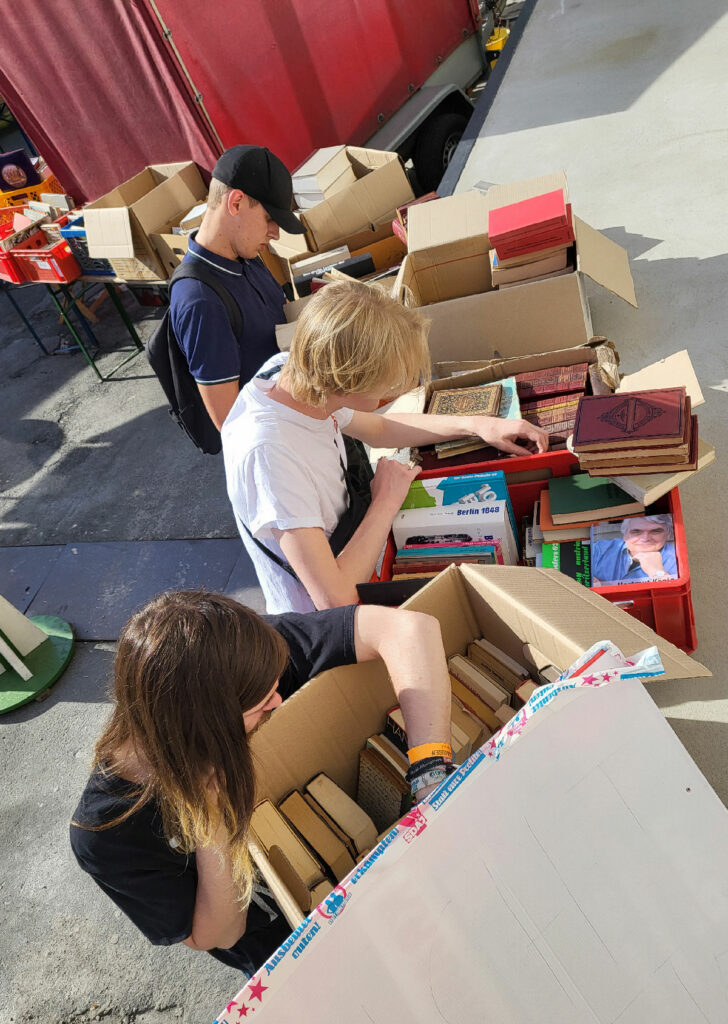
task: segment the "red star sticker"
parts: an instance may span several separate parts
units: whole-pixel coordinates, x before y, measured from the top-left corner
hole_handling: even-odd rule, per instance
[[[592,675],[588,675],[583,678],[583,683],[586,685],[593,685],[597,678],[596,676]]]
[[[238,1017],[244,1016],[247,1017],[249,1009],[245,1004],[242,1004],[238,1010]]]
[[[608,681],[615,673],[604,672],[603,674],[602,672],[602,678],[604,681]]]
[[[231,1009],[237,1005],[235,1000],[233,1000],[227,1005],[226,1010],[227,1013],[230,1013]]]
[[[262,1003],[262,993],[268,989],[262,985],[262,981],[260,978],[255,984],[251,983],[249,986],[250,996],[256,998]]]

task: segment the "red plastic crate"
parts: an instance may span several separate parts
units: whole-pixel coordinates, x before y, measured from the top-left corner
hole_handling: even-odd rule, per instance
[[[651,512],[668,512],[672,514],[678,576],[677,580],[659,581],[592,588],[594,593],[599,594],[648,626],[658,634],[691,655],[697,648],[697,636],[691,594],[691,584],[685,530],[679,491],[675,488],[649,508]],[[578,460],[566,450],[541,454],[440,469],[425,470],[420,477],[427,478],[500,470],[505,472],[516,522],[532,514],[533,508],[549,478],[567,475],[578,470]],[[391,580],[395,549],[390,533],[382,565],[381,580]],[[523,479],[535,475],[538,479]]]
[[[68,283],[81,276],[81,268],[65,239],[47,245],[44,232],[39,231],[11,250],[11,255],[22,268],[28,281],[52,283]]]
[[[26,279],[23,267],[15,261],[10,252],[0,249],[0,279],[15,284],[23,283]],[[13,221],[16,211],[12,209],[0,209],[0,240],[4,239],[13,234]]]

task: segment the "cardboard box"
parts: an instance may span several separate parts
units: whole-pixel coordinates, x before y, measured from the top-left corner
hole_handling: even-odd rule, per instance
[[[511,1024],[609,1022],[679,1024],[689,1021],[718,1024],[725,1020],[726,984],[721,959],[728,940],[728,924],[721,872],[728,846],[728,814],[639,681],[628,681],[562,693],[497,761],[477,763],[450,797],[413,815],[364,875],[334,891],[339,903],[326,917],[319,909],[246,987],[220,1007],[219,1024],[236,1024],[241,1006],[280,1024],[299,1022],[302,1006],[315,1006],[320,1024],[361,1019],[373,1024],[395,1021],[507,1021]]]
[[[152,235],[164,233],[197,203],[205,198],[207,190],[196,164],[192,162],[151,165],[101,198],[85,207],[84,214],[89,254],[93,257],[107,257],[118,277],[130,280],[165,280],[168,275],[152,240]]]
[[[301,210],[309,209],[345,188],[357,180],[352,164],[347,156],[347,147],[339,145],[316,150],[292,175],[293,193],[296,204]]]
[[[719,961],[702,946],[709,934],[714,954],[728,948],[728,908],[722,878],[728,847],[728,815],[639,681],[562,692],[551,705],[536,712],[519,737],[495,763],[476,754],[452,787],[406,817],[302,925],[303,915],[257,852],[255,858],[296,932],[222,1012],[220,1024],[237,1021],[238,1008],[246,1003],[279,1022],[300,1020],[300,1006],[316,998],[316,1019],[333,1024],[364,1011],[368,1021],[433,1020],[586,1021],[682,1021],[692,1019],[691,997],[714,1024],[724,1020],[726,983]],[[565,669],[596,641],[609,638],[628,656],[655,644],[667,673],[661,679],[710,675],[705,668],[603,600],[558,573],[535,569],[467,566],[447,569],[406,604],[440,619],[446,654],[464,654],[471,639],[484,634],[521,661],[525,641],[550,662]],[[357,753],[369,735],[381,729],[392,692],[382,663],[372,662],[324,673],[284,703],[251,739],[262,796],[278,799],[322,769],[351,794],[356,789]],[[674,1013],[660,1013],[676,999]]]
[[[401,159],[396,153],[346,146],[345,153],[356,180],[314,207],[301,213],[301,220],[305,227],[308,247],[312,252],[331,248],[346,243],[352,251],[392,234],[391,223],[396,217],[397,207],[413,199],[414,195]]]
[[[423,588],[405,606],[430,613],[440,620],[446,655],[466,654],[468,642],[485,635],[515,659],[523,658],[523,643],[528,643],[546,655],[553,664],[565,668],[594,643],[606,637],[628,656],[653,645],[658,647],[669,679],[708,675],[709,671],[638,621],[557,571],[501,566],[452,566]],[[283,704],[252,737],[252,752],[258,768],[258,800],[267,798],[275,803],[322,771],[353,797],[356,792],[359,753],[369,736],[382,730],[394,696],[386,670],[380,661],[330,670],[309,683]],[[306,916],[260,852],[253,850],[254,858],[293,928]]]
[[[401,298],[406,294],[417,306],[426,306],[431,325],[429,339],[433,360],[495,358],[504,353],[513,356],[585,344],[594,334],[584,283],[585,276],[636,306],[634,288],[626,251],[583,221],[574,216],[576,271],[547,280],[527,282],[502,291],[493,289],[489,262],[490,242],[487,234],[488,212],[493,205],[525,198],[549,182],[566,179],[562,174],[491,188],[486,195],[478,191],[463,193],[411,208],[408,221],[408,252],[394,284],[393,293]]]
[[[289,245],[288,239],[302,236],[288,236],[283,244],[280,240],[272,241],[268,247],[261,250],[261,258],[280,285],[291,283],[298,272],[297,266],[300,262],[317,255],[306,248],[304,242],[297,247]],[[390,233],[376,241],[372,241],[350,252],[351,257],[367,254],[371,256],[377,273],[400,265],[407,251],[403,242],[391,233],[391,224]]]

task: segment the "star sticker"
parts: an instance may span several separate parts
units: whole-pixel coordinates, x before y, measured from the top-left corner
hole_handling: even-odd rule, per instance
[[[608,681],[616,673],[605,672],[601,674],[604,681]]]
[[[584,685],[593,685],[596,681],[597,677],[593,675],[588,675],[583,678]]]
[[[246,1004],[242,1004],[238,1010],[238,1018],[240,1019],[241,1015],[247,1017],[250,1008],[245,1005]]]
[[[260,979],[254,984],[250,983],[249,988],[250,992],[250,996],[256,998],[262,1003],[262,992],[267,991],[267,987],[262,985],[262,980]]]
[[[226,1013],[230,1013],[231,1009],[237,1005],[237,1004],[235,1000],[233,1000],[227,1005],[226,1009]]]

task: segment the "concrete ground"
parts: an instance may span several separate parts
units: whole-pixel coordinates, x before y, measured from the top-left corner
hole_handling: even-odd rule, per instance
[[[4,925],[0,938],[0,1024],[82,1024],[99,1018],[112,1024],[196,1024],[210,1020],[239,987],[241,975],[185,948],[153,949],[75,867],[67,843],[67,824],[88,770],[94,740],[107,713],[106,692],[118,622],[148,595],[165,586],[208,585],[259,602],[259,592],[240,553],[219,460],[198,455],[168,418],[161,393],[142,356],[108,384],[99,384],[79,354],[43,356],[0,293],[0,590],[24,610],[59,610],[81,628],[74,661],[47,699],[0,718],[0,764],[3,775],[0,891]],[[457,187],[566,169],[576,212],[630,250],[640,309],[633,309],[600,289],[591,289],[595,329],[617,343],[625,372],[684,347],[689,349],[707,400],[700,412],[701,433],[721,450],[725,450],[728,371],[723,338],[726,315],[726,204],[722,193],[728,87],[723,69],[728,23],[721,0],[705,0],[689,10],[676,0],[601,3],[591,0],[538,0]],[[719,496],[727,487],[722,460],[683,487],[701,660],[715,671],[714,679],[651,684],[650,691],[723,801],[728,801],[728,693],[720,660],[726,550]],[[42,288],[16,293],[49,348],[68,342]],[[113,366],[125,334],[112,308],[104,303],[98,333],[105,343],[100,365]],[[152,328],[154,312],[137,306],[129,293],[125,300],[143,335]]]

